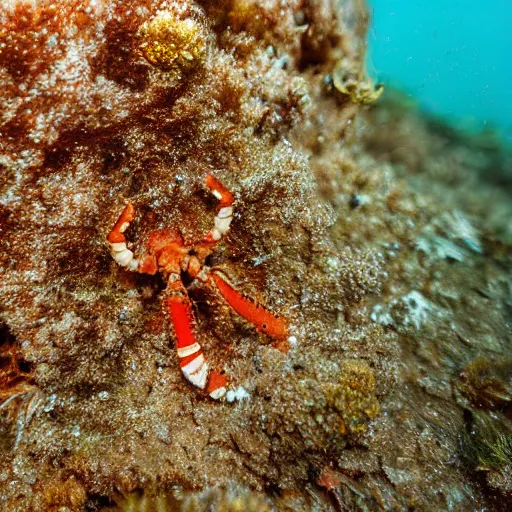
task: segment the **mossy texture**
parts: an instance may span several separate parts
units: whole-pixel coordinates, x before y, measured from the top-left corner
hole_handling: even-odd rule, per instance
[[[139,30],[142,41],[140,46],[143,53],[150,63],[166,71],[170,71],[180,75],[198,67],[205,50],[205,43],[200,25],[192,18],[179,19],[177,13],[161,11],[150,21],[143,24]]]
[[[463,395],[466,396],[473,406],[486,409],[495,410],[509,410],[512,403],[512,361],[507,359],[503,360],[497,360],[491,357],[487,358],[480,356],[469,363],[460,374],[458,386]]]
[[[499,493],[508,496],[512,477],[512,432],[510,422],[502,415],[492,415],[479,411],[474,411],[471,415],[471,419],[468,430],[461,435],[460,454],[467,467],[476,474],[483,475],[488,486]]]
[[[485,406],[507,418],[507,376],[499,363],[491,373],[470,365],[481,356],[502,361],[510,343],[510,194],[505,177],[510,156],[492,141],[462,136],[387,91],[368,109],[379,93],[363,71],[368,13],[360,0],[284,2],[269,0],[234,1],[70,0],[59,3],[4,2],[0,8],[0,101],[0,335],[0,509],[12,512],[32,510],[296,510],[463,510],[495,507],[489,488],[505,499],[510,490],[505,470],[484,481],[459,462],[459,438],[466,429],[468,408]],[[197,308],[197,335],[212,366],[229,374],[234,400],[215,402],[182,378],[163,301],[161,278],[126,272],[111,259],[105,238],[128,199],[138,211],[127,235],[136,252],[156,229],[177,229],[187,244],[212,227],[215,205],[203,185],[207,172],[219,178],[235,195],[235,213],[230,232],[209,259],[240,289],[288,320],[293,338],[277,347],[233,313],[220,297],[199,283],[188,290]]]

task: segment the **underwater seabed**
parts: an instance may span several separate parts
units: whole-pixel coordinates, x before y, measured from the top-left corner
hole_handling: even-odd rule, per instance
[[[402,94],[374,86],[364,70],[368,16],[361,1],[283,3],[254,0],[183,2],[76,0],[55,5],[11,2],[1,5],[0,98],[2,106],[0,160],[0,510],[5,511],[310,511],[511,510],[512,506],[512,155],[493,134],[469,134],[424,114]],[[255,299],[284,322],[291,335],[278,343],[233,312],[214,289],[181,278],[195,305],[184,322],[195,333],[210,367],[222,373],[229,389],[225,399],[214,400],[183,377],[174,344],[175,331],[165,309],[165,275],[143,275],[118,267],[105,240],[129,199],[138,212],[126,233],[128,251],[154,247],[155,233],[178,231],[187,247],[213,227],[217,202],[205,187],[205,176],[212,173],[234,196],[231,227],[209,256],[207,264],[222,270],[244,300]]]
[[[446,509],[466,510],[457,499],[458,486],[448,468],[471,479],[485,495],[491,509],[509,510],[512,493],[512,250],[512,148],[498,131],[468,132],[420,110],[415,102],[399,91],[388,90],[382,101],[368,111],[362,138],[365,150],[384,168],[390,166],[394,180],[403,180],[403,189],[397,196],[403,211],[410,211],[406,248],[399,243],[393,255],[396,261],[388,287],[383,293],[388,299],[375,303],[372,313],[372,319],[396,330],[401,344],[403,385],[391,401],[406,421],[420,431],[419,438],[430,438],[428,447],[418,440],[414,454],[422,468],[444,465],[447,479],[438,491],[446,494]],[[411,467],[404,467],[395,477],[405,485],[411,481]],[[397,209],[394,199],[389,208]],[[399,291],[414,289],[405,295]]]

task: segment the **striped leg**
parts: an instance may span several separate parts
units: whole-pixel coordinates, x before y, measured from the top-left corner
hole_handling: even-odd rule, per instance
[[[249,297],[237,291],[229,281],[225,274],[219,270],[215,269],[210,272],[207,283],[214,286],[234,311],[256,327],[257,330],[277,340],[287,340],[289,337],[288,322],[284,319],[276,316],[269,311],[264,307]]]
[[[208,380],[209,366],[203,354],[202,348],[196,340],[194,329],[195,323],[190,299],[178,275],[174,274],[169,283],[170,294],[166,299],[166,306],[173,325],[176,341],[176,346],[182,372],[187,380],[200,389],[205,389]],[[207,390],[211,397],[217,399],[221,398],[226,392],[225,381],[219,373],[212,372]]]
[[[219,202],[214,222],[214,226],[202,241],[211,244],[220,240],[229,230],[233,215],[233,209],[232,205],[234,201],[234,197],[231,193],[220,181],[211,175],[206,175],[206,185],[214,196],[219,200]]]
[[[215,371],[211,371],[207,389],[210,396],[215,399],[219,399],[223,397],[226,393],[227,387],[227,380],[226,376]]]
[[[132,271],[136,271],[138,267],[138,260],[134,259],[134,253],[127,248],[125,234],[124,233],[128,228],[135,215],[135,210],[132,204],[128,203],[120,215],[117,221],[108,235],[107,240],[109,244],[110,252],[115,261],[121,266],[126,268]]]

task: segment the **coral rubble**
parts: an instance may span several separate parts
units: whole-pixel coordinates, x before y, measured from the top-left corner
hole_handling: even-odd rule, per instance
[[[197,0],[67,0],[59,3],[12,0],[0,5],[0,277],[0,499],[2,510],[235,510],[436,509],[467,510],[469,506],[492,507],[510,495],[510,365],[499,361],[510,341],[511,271],[510,192],[501,184],[510,159],[494,145],[467,139],[420,116],[415,109],[393,98],[364,111],[383,92],[364,75],[367,12],[361,0]],[[189,290],[199,308],[197,332],[211,361],[231,378],[232,388],[223,402],[215,402],[182,379],[161,300],[163,284],[157,277],[127,273],[111,259],[104,239],[128,198],[138,210],[128,238],[145,241],[153,230],[172,225],[188,243],[210,228],[212,204],[202,185],[207,172],[215,175],[232,190],[238,203],[230,232],[208,263],[224,269],[241,290],[262,299],[291,322],[292,338],[277,347],[233,315],[217,296],[199,286]],[[471,434],[471,424],[486,425],[485,421],[500,422],[491,435]],[[490,459],[492,474],[483,474]]]

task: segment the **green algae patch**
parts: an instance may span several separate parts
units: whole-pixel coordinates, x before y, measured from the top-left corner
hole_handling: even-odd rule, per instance
[[[509,421],[504,417],[491,415],[484,412],[472,412],[470,432],[465,432],[461,438],[461,457],[472,471],[483,473],[490,487],[506,493],[508,488],[512,472],[512,432]]]

